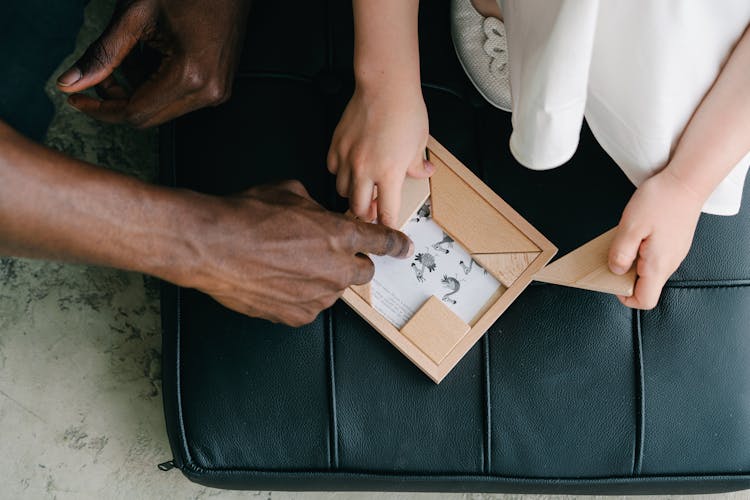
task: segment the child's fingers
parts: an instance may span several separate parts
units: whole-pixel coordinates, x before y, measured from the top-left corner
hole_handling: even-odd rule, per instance
[[[327,157],[327,168],[330,173],[335,175],[338,171],[340,162],[338,153],[336,148],[331,144]]]
[[[626,297],[618,296],[618,298],[625,306],[637,309],[648,310],[652,309],[657,305],[661,292],[666,280],[659,277],[647,275],[643,277],[639,276],[636,282],[634,292],[631,297]]]
[[[366,218],[367,221],[375,221],[377,218],[377,200],[373,199],[371,202],[367,217]]]
[[[631,226],[623,225],[621,222],[616,231],[615,236],[610,248],[608,260],[610,270],[616,274],[621,275],[627,272],[632,266],[638,254],[639,248],[643,239],[647,237],[649,233],[639,226]]]
[[[374,183],[368,179],[364,179],[351,184],[350,209],[356,216],[365,221],[370,221],[375,217],[370,217],[373,200]]]
[[[401,198],[401,192],[403,180],[386,183],[378,184],[378,196],[377,201],[378,221],[382,224],[394,228],[400,208]]]
[[[337,192],[341,197],[346,198],[350,195],[350,185],[351,181],[350,170],[347,168],[340,168],[337,174],[336,181],[336,188]]]
[[[435,170],[435,166],[430,162],[420,157],[418,160],[413,163],[407,171],[407,173],[410,177],[417,178],[428,178],[433,174]]]

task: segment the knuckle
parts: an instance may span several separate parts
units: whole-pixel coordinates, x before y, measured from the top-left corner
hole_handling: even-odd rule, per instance
[[[132,110],[126,110],[124,116],[124,121],[131,126],[138,129],[142,129],[145,128],[147,117],[144,113]]]
[[[182,85],[188,90],[196,92],[201,91],[206,87],[209,81],[209,76],[202,68],[195,64],[186,64],[183,71],[182,78]]]
[[[403,171],[398,169],[392,168],[382,168],[381,171],[382,183],[390,188],[395,191],[400,191],[403,183],[404,178]],[[389,163],[396,165],[396,162]]]
[[[338,299],[340,294],[338,294],[327,298],[325,301],[324,309],[328,309],[334,306]]]
[[[305,187],[302,182],[296,179],[291,179],[286,181],[286,185],[289,189],[297,191],[305,190]]]
[[[284,322],[291,327],[298,328],[310,323],[312,319],[308,320],[307,313],[301,310],[296,310],[288,315]]]
[[[657,303],[656,301],[650,300],[642,304],[642,309],[645,310],[652,310],[656,307]]]
[[[365,152],[362,147],[355,146],[351,150],[349,154],[349,162],[351,165],[352,171],[356,173],[362,173],[366,169],[367,163],[367,156]]]
[[[294,193],[294,194],[303,195],[307,193],[305,186],[298,180],[294,179],[290,179],[281,182],[276,185],[280,189]]]
[[[88,48],[84,64],[86,67],[81,69],[85,70],[95,70],[109,67],[112,63],[113,59],[112,52],[109,47],[107,42],[102,39],[100,39]]]
[[[322,311],[327,309],[333,306],[338,297],[325,296],[317,300],[315,304],[317,311]]]
[[[309,324],[313,322],[318,316],[322,309],[319,309],[313,305],[313,306],[307,308],[302,314],[302,325],[301,326]]]
[[[631,264],[632,259],[629,259],[628,256],[623,253],[616,253],[610,258],[610,262],[615,265],[619,267],[625,267]]]
[[[294,318],[296,319],[291,319],[286,322],[287,325],[294,328],[299,328],[305,325],[305,323],[300,319]]]
[[[201,90],[204,98],[207,102],[213,105],[217,105],[225,103],[229,98],[231,94],[230,85],[218,78],[210,78]]]

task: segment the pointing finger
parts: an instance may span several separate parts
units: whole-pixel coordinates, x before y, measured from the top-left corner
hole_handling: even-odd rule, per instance
[[[357,221],[357,236],[354,250],[358,253],[362,253],[386,256],[390,256],[398,258],[406,258],[412,255],[414,251],[413,243],[405,234],[380,224],[373,224]]]

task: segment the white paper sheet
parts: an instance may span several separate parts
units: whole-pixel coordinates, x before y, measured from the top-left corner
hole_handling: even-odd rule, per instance
[[[402,260],[386,257],[371,256],[375,266],[375,276],[371,283],[372,306],[399,329],[403,326],[433,294],[440,299],[459,317],[466,323],[470,323],[500,287],[500,283],[473,260],[468,252],[443,231],[430,217],[430,204],[429,200],[406,225],[403,230],[415,243],[415,255],[410,259]]]

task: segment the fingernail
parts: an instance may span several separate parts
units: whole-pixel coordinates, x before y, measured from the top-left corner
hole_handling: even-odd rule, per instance
[[[424,162],[424,168],[427,173],[431,174],[435,171],[435,167],[430,161],[426,160]]]
[[[415,248],[413,241],[410,240],[408,252],[406,256],[406,257],[410,257],[414,254]]]
[[[58,85],[62,87],[67,87],[72,85],[78,82],[83,76],[81,71],[78,67],[74,66],[59,77],[57,81]]]
[[[625,256],[619,254],[614,257],[610,263],[609,267],[612,272],[619,275],[624,274],[628,270],[624,266],[618,263],[625,260]]]
[[[610,267],[611,271],[615,274],[620,275],[624,274],[627,270],[620,266],[616,265],[611,265]]]

